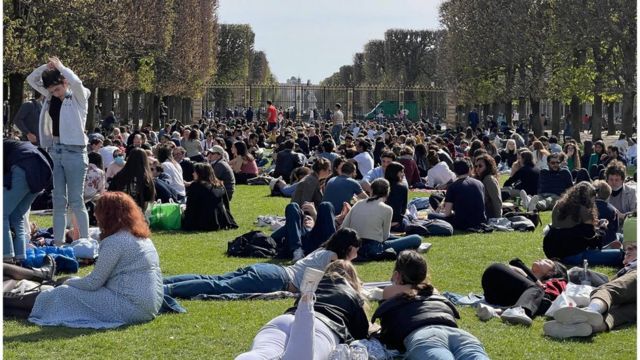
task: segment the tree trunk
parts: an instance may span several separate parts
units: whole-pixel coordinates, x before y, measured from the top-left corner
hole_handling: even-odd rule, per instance
[[[530,99],[533,119],[533,130],[536,137],[538,137],[542,136],[543,130],[543,124],[541,123],[540,114],[540,100],[538,99],[532,99],[534,98]]]
[[[623,92],[622,115],[622,131],[629,137],[634,133],[633,128],[635,124],[633,113],[633,109],[635,94],[635,92]]]
[[[91,92],[90,96],[88,100],[88,111],[87,115],[86,130],[91,133],[95,128],[101,125],[98,118],[96,120],[96,112],[95,107],[97,103],[97,95],[98,89],[96,88],[90,87]]]
[[[118,105],[119,111],[119,119],[123,119],[128,122],[132,119],[130,119],[129,108],[129,94],[130,93],[122,91],[124,92],[119,92],[119,101]]]
[[[151,122],[152,117],[153,113],[153,94],[149,93],[145,93],[144,96],[144,115],[143,122],[147,123]]]
[[[482,120],[485,127],[488,121],[488,116],[490,113],[490,104],[483,104],[482,107]]]
[[[113,90],[111,89],[103,88],[99,88],[99,96],[102,103],[102,116],[103,118],[109,115],[110,111],[113,111]]]
[[[519,123],[521,123],[526,125],[530,125],[528,123],[528,119],[526,115],[526,98],[522,96],[518,98],[518,103]]]
[[[561,104],[559,100],[553,100],[552,103],[552,116],[551,120],[552,130],[552,134],[556,136],[559,136],[560,126],[560,120],[561,116],[560,112]]]
[[[601,93],[594,93],[594,101],[592,113],[592,121],[591,125],[592,139],[594,142],[598,139],[601,139],[602,119],[602,109],[603,101]]]
[[[152,128],[155,129],[159,129],[160,124],[159,119],[160,121],[160,96],[158,95],[154,95],[153,98],[153,115],[152,122],[146,122],[145,125],[152,124]]]
[[[140,103],[140,91],[137,90],[132,93],[132,118],[133,122],[138,121],[140,118],[140,113],[139,109]]]
[[[581,143],[580,135],[582,126],[581,119],[581,113],[582,105],[577,95],[573,95],[571,99],[570,107],[572,116],[571,119],[573,130],[572,138],[578,143]]]
[[[27,77],[22,74],[14,73],[9,75],[9,113],[7,119],[8,124],[4,124],[7,128],[11,127],[13,123],[13,119],[19,110],[24,101],[23,97],[24,89],[24,83]]]
[[[183,118],[184,116],[186,122],[190,124],[191,123],[193,122],[192,109],[192,99],[190,98],[184,98],[183,101]]]
[[[616,133],[616,129],[614,115],[614,105],[616,105],[612,102],[609,102],[606,104],[607,108],[607,126],[608,130],[607,135],[615,135]]]
[[[504,103],[504,113],[507,124],[510,128],[512,125],[512,118],[513,106],[511,101],[509,100]]]

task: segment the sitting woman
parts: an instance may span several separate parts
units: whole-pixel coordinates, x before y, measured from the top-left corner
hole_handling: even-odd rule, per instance
[[[474,171],[474,177],[482,182],[484,186],[485,204],[485,212],[487,219],[492,218],[498,218],[502,217],[502,205],[501,192],[498,180],[498,176],[497,167],[494,158],[488,154],[483,154],[475,158]]]
[[[511,175],[504,184],[503,192],[504,190],[506,196],[515,197],[520,195],[520,191],[524,190],[530,195],[539,193],[538,192],[539,170],[535,166],[532,153],[526,149],[518,152],[518,159],[514,164]]]
[[[304,275],[301,291],[301,296],[294,306],[281,315],[273,319],[259,331],[252,343],[251,350],[238,356],[235,360],[264,359],[328,359],[331,352],[339,344],[366,338],[368,333],[368,322],[364,308],[364,301],[361,295],[361,285],[355,268],[349,261],[337,260],[328,266],[324,273],[317,271],[320,276],[307,270]]]
[[[406,168],[401,164],[397,162],[392,162],[386,167],[384,176],[390,185],[390,190],[389,195],[385,203],[391,207],[393,211],[393,214],[391,222],[391,231],[403,232],[405,225],[405,215],[408,204],[408,186],[402,182],[405,176],[404,169]]]
[[[247,184],[247,180],[256,177],[258,174],[258,168],[255,160],[252,155],[248,152],[246,144],[242,141],[236,141],[232,147],[232,153],[234,157],[229,163],[234,172],[236,184]]]
[[[511,139],[508,139],[506,143],[505,148],[500,152],[500,156],[508,168],[512,167],[514,162],[516,162],[517,158],[517,148],[515,140]]]
[[[426,261],[421,255],[414,251],[405,250],[398,255],[391,279],[392,284],[383,290],[383,301],[374,314],[372,320],[380,319],[381,330],[380,335],[380,341],[389,348],[398,350],[404,353],[404,359],[489,359],[480,341],[473,335],[459,328],[456,322],[460,317],[458,312],[454,305],[444,297],[439,295],[432,285],[428,281]]]
[[[181,201],[186,195],[186,191],[182,168],[179,163],[174,160],[173,155],[173,149],[169,146],[159,146],[157,152],[157,158],[163,169],[163,173],[167,175],[169,184],[173,190],[177,193]]]
[[[30,311],[29,321],[42,326],[65,326],[70,327],[103,329],[144,322],[154,319],[160,308],[163,300],[162,277],[159,265],[159,257],[153,244],[149,238],[150,232],[141,210],[129,195],[121,192],[105,192],[97,202],[95,213],[100,231],[100,242],[99,255],[93,271],[83,279],[75,277],[67,280],[61,285],[51,289],[22,296],[4,297],[5,313],[7,308]]]
[[[270,178],[270,187],[272,191],[272,195],[282,195],[280,196],[291,198],[300,182],[303,178],[311,173],[311,169],[305,166],[301,166],[294,169],[291,173],[289,185],[281,179],[277,178]]]
[[[389,195],[390,187],[389,183],[386,179],[380,178],[373,181],[371,185],[372,193],[370,198],[359,200],[353,207],[346,216],[342,224],[342,228],[351,228],[355,230],[363,240],[363,245],[359,252],[358,260],[364,260],[395,259],[397,254],[401,251],[407,249],[417,249],[420,245],[423,239],[418,235],[411,235],[400,238],[390,237],[390,232],[393,213],[393,209],[385,203]]]
[[[175,202],[179,202],[181,197],[178,194],[170,185],[170,179],[168,175],[164,173],[164,169],[157,160],[152,158],[150,161],[150,169],[153,179],[156,195],[156,199],[161,201],[161,203]]]
[[[155,188],[147,154],[142,148],[131,148],[128,159],[124,167],[112,180],[109,185],[108,191],[121,191],[130,195],[143,212],[150,203],[155,201]]]
[[[426,180],[426,188],[431,189],[446,189],[446,187],[456,179],[456,176],[445,161],[440,161],[438,154],[435,150],[429,150],[427,157],[429,164],[432,165],[428,172]]]
[[[182,223],[182,229],[188,231],[213,231],[223,229],[232,229],[239,228],[229,210],[229,200],[223,183],[215,177],[213,170],[210,164],[206,163],[194,163],[193,181],[187,189],[187,198],[186,207]]]
[[[481,320],[486,321],[498,316],[506,323],[519,324],[530,326],[534,317],[545,313],[553,301],[563,290],[567,282],[567,272],[565,267],[558,262],[547,259],[541,259],[534,262],[530,269],[519,259],[512,259],[509,264],[494,263],[485,270],[482,276],[482,285],[486,301],[490,304],[509,308],[503,311],[483,304],[477,309],[478,316]]]
[[[591,265],[598,265],[621,266],[623,258],[623,252],[619,249],[602,249],[604,232],[608,224],[606,220],[597,220],[596,191],[593,185],[587,182],[581,182],[567,190],[558,201],[552,211],[552,221],[543,241],[543,249],[547,258],[559,258],[564,264],[575,265],[582,264],[583,259],[587,259]]]
[[[341,229],[333,234],[321,247],[293,265],[289,266],[283,266],[271,263],[259,263],[222,275],[197,275],[193,274],[168,277],[164,279],[164,288],[165,294],[174,297],[189,299],[201,295],[208,295],[254,293],[266,293],[286,290],[296,292],[300,289],[304,272],[308,267],[323,271],[331,262],[339,259],[350,260],[355,258],[362,243],[355,231],[350,229]]]

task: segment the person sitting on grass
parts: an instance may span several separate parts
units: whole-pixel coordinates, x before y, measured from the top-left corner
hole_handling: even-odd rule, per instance
[[[362,242],[355,231],[351,229],[342,229],[337,231],[315,251],[290,266],[283,266],[271,263],[260,263],[249,266],[221,275],[200,275],[192,274],[172,276],[164,279],[164,291],[167,296],[188,299],[203,295],[237,294],[252,293],[267,293],[279,291],[285,291],[298,292],[301,287],[302,279],[306,268],[310,267],[322,271],[333,261],[340,259],[351,260],[355,258]]]
[[[356,165],[350,161],[346,161],[337,166],[336,170],[340,175],[334,177],[328,180],[323,197],[323,202],[330,202],[336,211],[341,211],[344,203],[350,203],[355,196],[359,199],[367,198],[367,194],[363,190],[359,182],[354,179],[356,171]]]
[[[380,341],[389,348],[402,351],[405,359],[490,359],[479,340],[471,334],[459,328],[456,321],[460,316],[454,305],[444,297],[439,295],[437,291],[429,282],[428,278],[427,264],[424,258],[415,251],[405,250],[398,255],[391,278],[392,285],[386,287],[383,291],[383,301],[372,317],[372,323],[380,318]]]
[[[608,202],[617,209],[621,222],[623,222],[625,218],[637,210],[636,189],[625,182],[626,172],[626,167],[620,162],[613,160],[605,170],[605,176],[607,183],[610,185],[612,192]]]
[[[483,154],[476,157],[474,167],[474,177],[483,183],[485,192],[485,213],[487,218],[498,218],[502,217],[502,202],[497,167],[494,158],[488,154]]]
[[[637,247],[636,243],[625,244],[624,268],[610,281],[596,288],[590,295],[590,303],[586,308],[568,307],[558,309],[554,314],[554,320],[545,323],[543,327],[545,335],[556,338],[585,337],[590,336],[599,332],[611,331],[623,326],[636,323],[637,313]]]
[[[339,344],[366,338],[368,333],[368,320],[364,309],[365,303],[361,294],[362,288],[355,267],[347,260],[336,260],[328,266],[323,276],[321,271],[310,268],[305,271],[300,291],[301,295],[292,308],[286,310],[284,314],[273,319],[262,328],[255,337],[250,350],[237,356],[235,360],[268,359],[328,359],[331,352]]]
[[[134,148],[130,150],[128,160],[123,169],[115,175],[109,184],[108,191],[121,191],[130,195],[143,212],[146,211],[148,205],[155,201],[155,187],[149,163],[148,157],[145,151],[139,148]]]
[[[498,316],[506,323],[530,326],[534,317],[545,313],[555,298],[563,291],[567,281],[567,270],[561,263],[547,259],[540,259],[533,262],[530,269],[519,259],[513,259],[508,264],[494,263],[485,270],[482,276],[482,286],[487,303],[509,308],[503,311],[494,308],[489,305],[480,304],[477,310],[477,314],[481,321],[486,321]]]
[[[317,208],[322,201],[323,196],[321,182],[323,181],[331,175],[331,163],[326,158],[317,158],[312,167],[313,172],[303,178],[292,196],[291,203],[296,203],[301,206],[306,202],[312,202]]]
[[[30,312],[28,321],[43,326],[62,326],[80,328],[104,329],[145,322],[154,319],[163,302],[162,281],[158,254],[150,238],[150,231],[141,210],[130,196],[121,192],[105,192],[97,202],[95,213],[100,231],[100,245],[98,257],[92,272],[83,278],[74,277],[67,280],[57,287],[39,292],[29,293],[23,296],[18,294],[4,295],[4,307],[6,315],[8,309],[15,310],[15,314]]]
[[[395,161],[388,165],[385,171],[385,179],[389,182],[390,186],[389,195],[385,203],[391,207],[393,211],[391,226],[392,231],[404,232],[405,224],[410,221],[406,220],[405,214],[407,210],[408,202],[408,196],[409,190],[406,184],[401,183],[405,175],[404,171],[405,167],[398,162]]]
[[[236,184],[247,184],[247,180],[256,177],[259,171],[255,159],[248,151],[247,145],[242,141],[237,141],[233,143],[231,150],[234,157],[229,162],[229,164],[233,170]]]
[[[591,265],[601,265],[618,266],[622,263],[623,255],[620,249],[602,249],[603,234],[608,224],[607,220],[598,220],[597,216],[596,197],[596,191],[592,184],[585,182],[581,182],[564,193],[552,210],[552,221],[543,241],[543,249],[547,258],[559,258],[564,264],[575,265],[582,264],[583,259],[587,259]]]
[[[560,166],[559,154],[551,154],[546,157],[548,164],[548,168],[540,170],[537,194],[532,197],[527,194],[525,189],[521,190],[520,194],[523,206],[529,211],[544,211],[552,209],[556,202],[566,190],[573,186],[573,178],[569,170]]]
[[[238,227],[229,209],[229,200],[223,183],[215,177],[212,166],[207,163],[195,163],[193,175],[194,180],[187,189],[187,200],[182,223],[182,229],[188,231],[214,231],[224,229],[234,229]]]
[[[312,172],[310,168],[304,166],[300,166],[292,171],[290,178],[288,183],[279,178],[265,177],[269,180],[269,184],[271,191],[271,196],[277,196],[279,195],[284,197],[291,198],[293,195],[301,180]]]
[[[390,187],[389,182],[385,179],[375,179],[371,185],[371,189],[372,193],[370,198],[359,200],[350,210],[342,223],[342,228],[350,228],[355,230],[363,240],[363,245],[360,250],[358,259],[363,261],[368,260],[395,259],[398,252],[407,249],[417,249],[420,245],[423,239],[418,235],[410,235],[399,238],[391,237],[390,233],[393,214],[393,209],[385,203],[389,195]]]

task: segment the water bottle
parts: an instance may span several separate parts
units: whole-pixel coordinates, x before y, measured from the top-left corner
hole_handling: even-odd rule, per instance
[[[591,285],[591,283],[590,276],[588,272],[588,261],[589,260],[585,259],[583,261],[583,271],[581,279],[581,284],[584,285]]]
[[[366,347],[362,346],[351,346],[350,349],[350,355],[349,359],[352,360],[368,360],[369,358],[368,352]]]
[[[329,360],[350,360],[350,350],[348,345],[344,344],[339,344],[329,355]]]

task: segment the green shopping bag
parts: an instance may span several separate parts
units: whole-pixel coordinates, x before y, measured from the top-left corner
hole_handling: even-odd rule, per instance
[[[174,203],[160,203],[158,204],[154,204],[152,208],[149,220],[151,228],[157,230],[181,230],[181,216],[182,218],[180,204]]]

